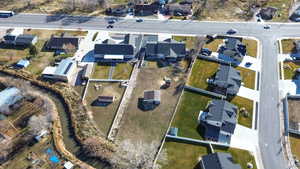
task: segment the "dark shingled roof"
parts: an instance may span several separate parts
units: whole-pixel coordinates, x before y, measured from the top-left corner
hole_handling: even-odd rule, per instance
[[[134,53],[134,49],[132,45],[124,44],[95,44],[95,48],[94,50],[95,54],[112,55],[133,55]]]
[[[238,92],[241,85],[241,81],[242,81],[240,73],[241,72],[232,67],[228,65],[220,65],[218,72],[216,74],[212,83],[215,87],[216,86],[215,90],[217,91],[219,90],[218,88],[224,89],[225,93],[221,93],[226,95],[228,94],[232,95],[236,95]]]
[[[176,42],[172,41],[170,42],[150,42],[146,44],[146,56],[149,55],[163,55],[167,57],[176,57],[179,55],[185,55],[186,53],[186,48],[185,43],[180,42]]]
[[[150,91],[145,91],[144,94],[144,100],[153,100],[160,101],[160,91],[158,90],[154,90]]]
[[[239,164],[235,164],[233,161],[231,154],[227,153],[219,152],[215,153],[209,154],[208,155],[202,156],[202,161],[201,159],[202,167],[204,169],[241,169],[241,167]]]
[[[222,130],[233,134],[237,120],[237,110],[238,110],[237,106],[236,106],[232,104],[227,101],[223,100],[217,100],[213,99],[209,105],[209,110],[208,115],[205,117],[205,121],[213,121],[218,122],[221,124],[216,127],[218,127]]]
[[[175,16],[184,16],[191,15],[192,13],[192,7],[191,5],[187,5],[173,4],[167,4],[166,6],[167,10],[167,14]]]
[[[16,45],[30,45],[32,42],[35,37],[36,39],[36,36],[34,35],[26,34],[22,34],[24,35],[19,35],[16,40]]]
[[[75,37],[67,37],[63,36],[65,37],[58,36],[60,37],[52,36],[50,40],[47,42],[46,47],[46,48],[51,49],[63,49],[63,46],[68,44],[72,44],[77,50],[78,48],[79,42],[79,38]]]

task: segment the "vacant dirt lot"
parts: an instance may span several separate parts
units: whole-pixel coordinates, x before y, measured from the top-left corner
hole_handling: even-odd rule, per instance
[[[179,84],[182,84],[184,81],[184,73],[182,72],[175,75],[175,68],[171,67],[171,66],[160,68],[157,67],[156,62],[147,62],[145,67],[141,69],[138,75],[136,87],[133,92],[132,96],[131,101],[128,106],[122,119],[120,129],[117,136],[117,140],[120,141],[127,139],[131,140],[133,143],[138,142],[147,143],[156,142],[158,143],[162,139],[170,121],[180,94],[182,90],[177,90]],[[138,108],[138,100],[143,97],[144,90],[161,90],[161,104],[153,110],[149,111],[144,111]],[[160,89],[163,83],[163,78],[166,76],[172,78],[171,86],[166,89]],[[181,67],[185,70],[184,66]]]
[[[87,91],[88,89],[87,94],[85,98],[85,101],[89,109],[92,113],[95,121],[100,130],[101,131],[102,131],[104,136],[106,136],[107,135],[118,107],[122,98],[125,89],[124,87],[120,87],[120,83],[110,83],[106,82],[102,83],[98,82],[90,82]],[[102,96],[115,96],[115,98],[114,102],[106,106],[94,105],[93,106],[93,102],[97,99],[97,97],[101,95]]]

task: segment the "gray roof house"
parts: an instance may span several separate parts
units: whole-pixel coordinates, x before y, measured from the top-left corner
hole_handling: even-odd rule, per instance
[[[37,41],[38,40],[37,36],[28,34],[23,34],[21,35],[20,35],[16,38],[15,43],[18,46],[29,46],[34,45]]]
[[[72,45],[76,48],[74,49],[78,49],[80,39],[78,37],[68,36],[60,35],[62,36],[51,36],[50,40],[47,42],[45,47],[50,50],[64,50],[64,46],[67,45],[71,44]]]
[[[231,58],[235,61],[237,61],[241,62],[246,54],[246,46],[242,43],[242,39],[240,38],[236,38],[230,37],[226,39],[225,40],[225,45],[221,47],[219,52],[222,54]]]
[[[242,79],[240,73],[241,72],[237,70],[233,67],[228,65],[220,65],[216,74],[214,78],[210,79],[208,79],[208,84],[212,86],[214,92],[227,96],[234,96],[238,93],[240,86],[241,88]]]
[[[205,111],[200,111],[198,118],[198,122],[205,128],[204,135],[205,139],[225,143],[230,143],[231,136],[234,132],[236,126],[237,120],[238,107],[232,104],[225,100],[217,100],[215,99],[208,103],[207,110]]]
[[[142,103],[142,108],[145,110],[149,110],[153,109],[160,104],[161,100],[160,90],[147,90],[145,91],[144,92],[144,97]]]
[[[233,162],[231,154],[222,152],[216,152],[218,153],[207,154],[209,155],[202,156],[202,160],[200,162],[201,169],[241,169],[241,166],[238,164],[236,164]]]
[[[94,51],[94,57],[96,61],[103,62],[125,62],[134,59],[138,53],[140,49],[142,40],[142,35],[140,35],[126,34],[122,42],[118,43],[110,39],[108,39],[104,41],[100,44],[95,44]]]
[[[186,55],[186,44],[182,42],[178,42],[174,40],[171,40],[167,41],[157,42],[151,41],[147,42],[146,46],[145,47],[145,59],[149,60],[153,60],[164,59],[170,61],[175,61],[182,60]]]

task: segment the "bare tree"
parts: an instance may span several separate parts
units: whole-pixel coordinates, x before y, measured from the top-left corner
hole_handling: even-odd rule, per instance
[[[83,142],[83,148],[86,154],[89,156],[105,160],[109,160],[107,159],[111,158],[111,151],[110,151],[106,148],[105,148],[103,143],[98,138],[94,137],[91,137],[87,139]]]
[[[74,11],[76,7],[76,5],[75,0],[64,0],[64,4],[63,2],[64,6],[64,8],[70,10]]]
[[[31,135],[37,135],[41,132],[40,131],[44,130],[48,130],[51,126],[51,120],[52,122],[51,116],[48,115],[50,114],[46,114],[44,115],[36,115],[32,116],[29,120],[28,125],[30,127],[29,131]]]
[[[65,52],[69,54],[75,52],[76,50],[76,48],[73,44],[69,43],[68,44],[64,44],[63,47],[64,51],[67,51]]]

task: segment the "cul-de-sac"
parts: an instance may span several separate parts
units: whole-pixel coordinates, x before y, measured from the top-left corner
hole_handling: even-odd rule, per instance
[[[296,0],[0,0],[0,169],[296,169],[300,167],[300,1]]]

